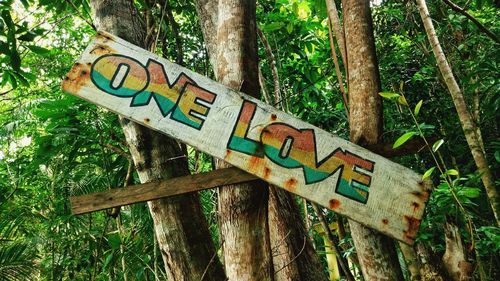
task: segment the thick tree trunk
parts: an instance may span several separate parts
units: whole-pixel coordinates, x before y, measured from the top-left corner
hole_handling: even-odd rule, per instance
[[[226,273],[229,280],[273,280],[273,274],[267,217],[268,188],[266,183],[259,181],[219,189],[219,220]],[[217,38],[217,63],[215,67],[218,81],[234,89],[239,90],[253,96],[259,96],[257,47],[255,15],[256,11],[255,1],[233,0],[219,0],[218,7]],[[222,161],[217,161],[217,168],[227,167],[228,165]]]
[[[468,145],[476,165],[481,175],[482,182],[485,187],[497,224],[500,226],[500,197],[492,174],[480,144],[471,115],[467,108],[463,94],[454,76],[451,68],[442,49],[435,31],[425,0],[417,0],[417,5],[430,43],[440,71],[456,108],[462,128],[464,132]]]
[[[374,144],[378,142],[381,136],[382,128],[382,103],[381,98],[378,94],[380,90],[380,84],[370,10],[368,0],[344,0],[344,23],[347,51],[350,110],[350,137],[353,142],[362,145]],[[391,239],[363,226],[357,222],[349,221],[352,235],[365,280],[403,280],[401,269],[397,257],[394,245]]]
[[[275,272],[276,270],[275,280],[324,280],[326,276],[324,274],[320,261],[308,238],[305,245],[304,240],[307,235],[301,220],[298,208],[291,195],[280,189],[272,189],[269,201],[269,213],[268,217],[270,231],[272,252],[276,254],[272,258]],[[196,7],[210,59],[215,70],[217,76],[219,69],[215,63],[218,61],[217,47],[222,41],[216,36],[218,15],[223,12],[218,10],[217,1],[209,0],[196,0]],[[240,82],[232,84],[238,88],[241,86],[244,92],[247,85],[236,78],[235,80]],[[233,52],[229,48],[219,47],[222,52]],[[223,44],[239,44],[236,42],[227,42]],[[258,72],[251,74],[253,75],[258,74]],[[255,78],[248,77],[250,80]],[[253,80],[252,83],[259,80]],[[226,56],[231,55],[227,53]]]
[[[215,252],[204,216],[196,193],[171,198],[152,201],[148,203],[154,222],[154,227],[166,269],[168,280],[224,280],[225,276],[221,265],[217,258],[213,259]],[[137,170],[142,183],[146,182],[189,174],[186,157],[178,157],[184,155],[180,145],[174,140],[124,118],[120,118],[121,123]],[[145,43],[145,31],[133,2],[129,0],[113,0],[103,1],[91,0],[94,20],[98,28],[112,33],[139,46],[146,48]]]

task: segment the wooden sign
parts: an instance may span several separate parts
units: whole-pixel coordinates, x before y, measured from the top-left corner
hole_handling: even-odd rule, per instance
[[[229,163],[266,181],[328,208],[388,235],[407,243],[413,243],[428,198],[429,184],[422,181],[420,176],[411,170],[278,110],[254,98],[230,89],[223,85],[168,61],[108,33],[99,32],[93,42],[87,47],[82,56],[65,78],[62,85],[63,90],[129,118],[150,128],[166,134]]]

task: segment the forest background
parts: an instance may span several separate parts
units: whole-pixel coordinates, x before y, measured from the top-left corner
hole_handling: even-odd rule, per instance
[[[0,3],[0,280],[165,280],[169,274],[164,266],[161,243],[156,239],[153,220],[145,203],[78,216],[71,215],[69,196],[92,193],[139,182],[122,128],[115,114],[63,93],[60,88],[61,81],[95,34],[95,26],[90,2],[80,0],[54,1],[7,1]],[[390,158],[432,179],[436,188],[430,197],[415,247],[410,250],[415,256],[409,257],[404,245],[395,245],[404,279],[425,278],[411,269],[432,266],[446,279],[454,278],[446,264],[446,253],[458,244],[473,280],[499,280],[500,268],[500,229],[491,207],[494,203],[486,192],[444,78],[438,67],[415,2],[396,0],[371,3],[374,34],[382,87],[384,127],[382,142],[408,151],[388,150],[396,156]],[[332,56],[332,32],[329,28],[329,13],[324,0],[257,1],[258,51],[261,91],[264,100],[314,125],[345,138],[349,139],[349,120],[343,93],[349,95]],[[437,34],[463,95],[494,180],[499,178],[500,165],[498,57],[499,2],[483,0],[463,1],[433,0],[427,3]],[[215,79],[195,4],[191,1],[163,1],[141,0],[134,2],[155,52],[194,71]],[[325,279],[329,270],[325,257],[332,249],[325,249],[322,232],[316,227],[320,218],[312,205],[299,198],[293,198],[300,209],[300,217],[320,259]],[[355,278],[363,278],[347,221],[331,212],[321,211],[328,223],[334,222],[346,229],[334,234],[334,241],[340,245],[341,257],[348,260]],[[198,193],[215,251],[222,256],[216,189]],[[188,166],[191,174],[214,170],[214,161],[210,156],[186,147]],[[341,50],[336,46],[335,59],[342,70]],[[430,146],[414,149],[411,144],[420,143],[424,137]],[[342,2],[335,1],[342,19]],[[492,186],[497,189],[498,179]]]

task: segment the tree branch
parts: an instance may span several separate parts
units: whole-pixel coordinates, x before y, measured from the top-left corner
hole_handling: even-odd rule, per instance
[[[473,22],[477,27],[480,30],[497,43],[500,43],[500,39],[492,32],[488,29],[475,18],[464,9],[450,1],[451,0],[443,0],[451,9],[463,15]]]

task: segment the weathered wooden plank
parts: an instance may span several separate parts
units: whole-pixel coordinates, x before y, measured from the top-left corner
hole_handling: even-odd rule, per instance
[[[62,87],[66,91],[175,138],[205,152],[228,162],[271,183],[326,207],[395,238],[411,244],[414,240],[428,196],[429,184],[421,181],[421,176],[402,166],[291,116],[242,93],[236,92],[218,83],[168,61],[107,33],[100,32],[65,78]]]
[[[72,210],[73,214],[80,214],[141,202],[197,191],[203,190],[226,185],[250,181],[260,179],[257,177],[234,167],[229,168],[216,170],[210,172],[174,178],[162,181],[145,183],[145,184],[131,186],[123,188],[117,188],[102,192],[93,193],[80,196],[75,196],[70,198]]]

